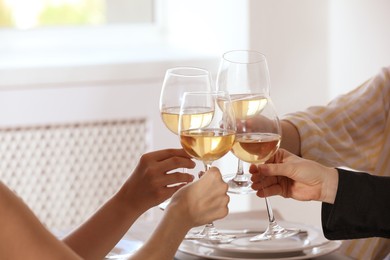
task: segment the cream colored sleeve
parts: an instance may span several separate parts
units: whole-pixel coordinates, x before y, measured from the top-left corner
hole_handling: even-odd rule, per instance
[[[369,172],[373,171],[378,157],[381,151],[386,122],[388,120],[390,96],[390,67],[382,70],[380,74],[367,81],[352,91],[344,95],[338,97],[325,106],[317,106],[311,107],[304,111],[285,115],[283,119],[288,121],[295,125],[298,131],[301,142],[301,148],[300,152],[303,157],[315,160],[329,166],[343,166],[353,168]]]

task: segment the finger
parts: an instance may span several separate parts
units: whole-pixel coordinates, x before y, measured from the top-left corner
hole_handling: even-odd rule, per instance
[[[253,182],[255,183],[259,183],[263,182],[268,179],[274,179],[277,177],[273,176],[265,176],[261,174],[255,174],[251,176],[252,183]]]
[[[258,190],[257,193],[259,195],[262,197],[265,197],[278,195],[283,196],[283,191],[281,186],[279,185],[273,185],[266,188]]]
[[[228,204],[230,200],[230,197],[227,195],[223,196],[219,196],[215,201],[216,202],[211,209],[213,213],[212,219],[215,220],[220,219],[224,217],[228,214],[229,211]]]
[[[179,184],[174,186],[166,187],[167,192],[171,195],[169,196],[171,196],[177,191],[188,184],[189,183],[181,183]]]
[[[143,155],[143,157],[145,157],[149,160],[160,161],[165,160],[172,157],[177,157],[192,158],[182,149],[162,149],[164,150],[160,150],[148,153]]]
[[[219,174],[221,174],[219,169],[216,167],[214,166],[210,168],[207,172],[217,174],[221,175]]]
[[[265,187],[264,186],[261,182],[256,182],[258,183],[252,183],[251,188],[254,190],[261,190]]]
[[[162,176],[161,179],[161,186],[165,186],[174,184],[179,183],[188,183],[193,181],[194,180],[194,176],[190,174],[177,172],[173,172],[175,173],[170,173]]]
[[[191,159],[177,156],[173,157],[171,157],[166,159],[159,162],[159,169],[165,172],[166,172],[179,168],[184,168],[193,169],[196,165],[197,164],[193,161]]]
[[[264,164],[258,165],[258,171],[264,176],[284,176],[289,177],[293,174],[294,170],[293,166],[290,164],[277,163],[275,164]]]
[[[270,186],[278,184],[278,178],[276,177],[263,177],[259,178],[256,176],[252,176],[251,181],[252,179],[252,186],[251,186],[254,190],[258,190],[266,188]]]
[[[215,167],[211,167],[210,169],[202,174],[202,178],[200,179],[209,179],[212,181],[210,182],[219,183],[217,182],[225,184],[225,182],[223,180],[221,173],[218,168]]]
[[[220,176],[222,179],[221,174],[218,168],[216,167],[211,167],[210,169],[205,172],[203,171],[201,171],[198,173],[199,177],[204,177],[202,176],[206,175],[217,174],[214,177]]]
[[[249,168],[249,172],[252,174],[256,174],[259,173],[258,168],[256,165],[252,164],[251,164]]]

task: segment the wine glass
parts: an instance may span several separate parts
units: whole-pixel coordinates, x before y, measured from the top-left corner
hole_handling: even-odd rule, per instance
[[[184,92],[203,91],[210,91],[212,90],[210,73],[206,70],[200,68],[190,67],[176,67],[176,68],[167,69],[160,94],[160,101],[159,106],[162,120],[167,128],[173,133],[177,135],[178,133],[178,123],[180,106]]]
[[[232,150],[233,154],[245,162],[253,164],[261,164],[265,162],[273,156],[279,148],[282,136],[280,122],[273,105],[272,101],[268,95],[253,95],[253,99],[266,100],[261,111],[252,117],[241,118],[237,124],[236,137]],[[276,221],[273,212],[269,199],[265,197],[266,206],[268,215],[269,223],[265,232],[256,236],[251,238],[250,241],[256,241],[278,239],[289,237],[299,233],[299,229],[289,229],[281,227]]]
[[[230,151],[235,139],[236,122],[228,93],[220,91],[218,92],[188,92],[184,94],[180,110],[179,121],[179,129],[180,141],[183,148],[190,156],[203,162],[206,171],[209,169],[214,161],[222,157]],[[222,234],[221,235],[212,223],[206,225],[201,232],[194,234],[188,234],[185,239],[199,239],[214,243],[228,243],[232,241],[235,236]]]
[[[211,83],[211,77],[208,71],[200,68],[190,67],[177,67],[169,69],[166,71],[160,95],[160,100],[159,107],[162,120],[167,128],[173,133],[177,135],[178,133],[178,123],[180,106],[184,92],[195,91],[211,91],[212,88]],[[165,209],[171,200],[168,199],[159,205],[160,209]],[[187,169],[182,169],[184,173]]]
[[[269,95],[270,81],[266,57],[260,52],[249,50],[233,50],[223,54],[220,64],[216,84],[217,90],[228,91],[230,95],[237,121],[245,120],[254,116],[261,112],[266,103],[266,99],[263,95]],[[228,179],[229,193],[242,194],[247,194],[255,191],[251,188],[252,183],[249,174],[244,174],[243,165],[242,160],[238,159],[238,165],[236,173]]]

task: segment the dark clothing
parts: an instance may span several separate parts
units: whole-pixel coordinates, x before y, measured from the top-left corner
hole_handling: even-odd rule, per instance
[[[322,226],[325,237],[331,240],[364,238],[369,237],[379,237],[390,238],[390,177],[376,176],[365,173],[337,169],[339,174],[338,190],[336,196],[334,204],[322,203]]]

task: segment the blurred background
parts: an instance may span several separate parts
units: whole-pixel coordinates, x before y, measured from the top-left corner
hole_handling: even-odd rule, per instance
[[[178,138],[167,130],[161,121],[158,106],[160,91],[165,71],[169,68],[177,66],[193,66],[208,69],[215,77],[221,55],[228,50],[239,49],[254,49],[267,55],[271,79],[271,96],[280,115],[304,109],[309,106],[325,104],[332,98],[356,87],[379,71],[381,67],[390,65],[390,15],[390,2],[386,0],[315,0],[95,0],[0,0],[0,126],[4,131],[19,130],[24,127],[84,125],[93,122],[109,122],[121,120],[144,120],[145,130],[134,132],[146,143],[137,146],[136,154],[169,147],[179,147]],[[300,202],[274,197],[272,201],[273,207],[287,220],[320,226],[320,204],[316,202]],[[230,211],[242,211],[265,208],[263,200],[251,195],[235,195],[231,197]],[[224,173],[235,169],[234,159],[230,154],[217,163]],[[12,162],[1,166],[0,177],[12,166],[13,158],[3,148],[0,152],[0,160]],[[130,166],[123,171],[125,176],[131,172]],[[110,178],[110,167],[108,169],[104,178]],[[1,142],[10,142],[2,137]]]

